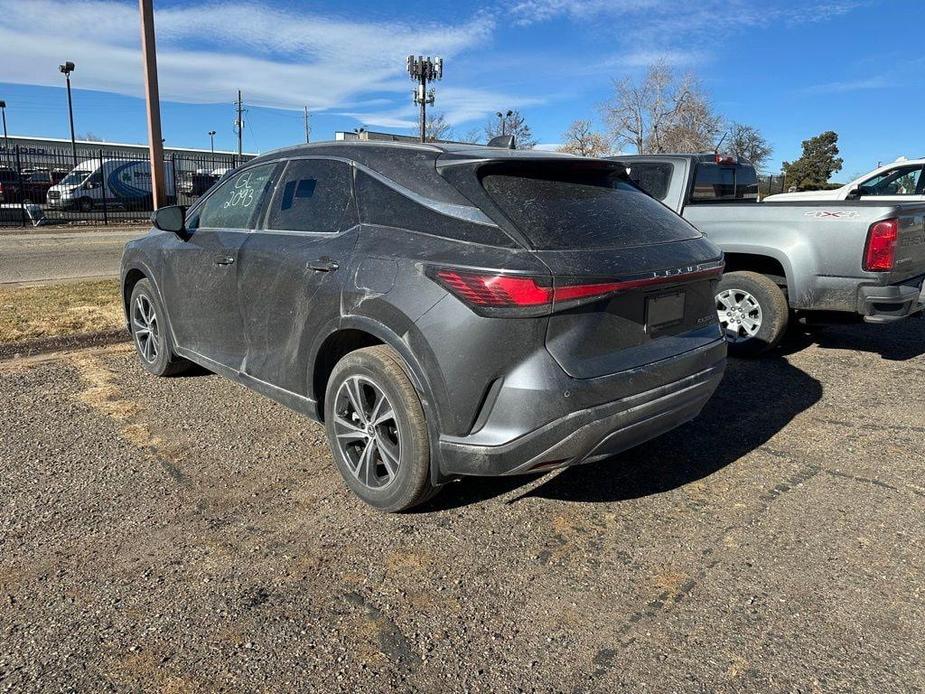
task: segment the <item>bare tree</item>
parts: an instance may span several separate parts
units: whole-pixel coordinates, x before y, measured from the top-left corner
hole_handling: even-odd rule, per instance
[[[472,144],[477,144],[481,141],[481,137],[482,133],[478,128],[470,128],[461,138],[461,142]]]
[[[673,151],[702,151],[712,149],[720,129],[721,118],[714,113],[707,97],[693,74],[678,77],[667,63],[660,61],[649,67],[643,80],[638,83],[628,78],[615,82],[613,98],[602,105],[602,113],[609,126],[613,141],[619,145],[631,145],[640,153],[655,153]]]
[[[446,120],[444,114],[429,112],[425,124],[425,141],[430,142],[444,141],[450,139],[452,128]]]
[[[489,119],[484,128],[485,135],[489,139],[501,135],[513,135],[515,139],[515,146],[519,149],[531,149],[536,146],[536,141],[532,134],[531,130],[524,117],[519,111],[510,111],[511,115],[506,115],[499,119]]]
[[[603,157],[612,153],[611,143],[601,134],[593,130],[591,122],[587,120],[575,120],[563,134],[564,144],[556,151],[584,156],[597,157]]]
[[[749,161],[759,170],[764,170],[764,165],[773,153],[773,148],[756,128],[738,122],[734,122],[729,125],[726,148],[729,152]]]

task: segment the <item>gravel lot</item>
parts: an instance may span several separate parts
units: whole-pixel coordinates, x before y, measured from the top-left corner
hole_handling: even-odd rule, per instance
[[[348,494],[332,466],[320,426],[212,374],[158,380],[144,375],[125,346],[49,359],[0,363],[0,690],[130,690],[521,691],[925,691],[925,319],[883,329],[869,326],[832,327],[792,339],[782,356],[757,362],[732,361],[721,391],[698,420],[644,447],[610,461],[533,478],[464,481],[453,485],[419,513],[388,516],[374,513]]]

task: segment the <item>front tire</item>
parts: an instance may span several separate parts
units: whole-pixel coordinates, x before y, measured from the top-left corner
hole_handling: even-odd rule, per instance
[[[149,280],[143,278],[134,285],[129,304],[129,324],[136,351],[144,369],[155,376],[168,376],[181,373],[189,367],[189,362],[177,356],[173,352],[164,310]]]
[[[741,357],[754,357],[769,351],[778,345],[786,332],[789,316],[789,308],[787,299],[780,287],[769,278],[761,274],[748,271],[739,271],[725,274],[718,284],[716,302],[718,319],[725,334],[730,355]]]
[[[91,212],[94,208],[94,203],[92,199],[87,197],[79,198],[78,204],[78,208],[80,212]]]
[[[380,345],[350,352],[336,364],[329,379],[325,395],[325,425],[329,442],[336,465],[349,488],[366,503],[382,511],[393,512],[406,510],[431,498],[436,490],[430,479],[430,443],[426,421],[421,403],[399,355],[390,347]]]

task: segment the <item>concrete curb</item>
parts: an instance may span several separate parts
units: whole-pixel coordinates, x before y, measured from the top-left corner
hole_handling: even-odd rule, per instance
[[[8,360],[71,349],[110,345],[131,340],[126,328],[115,328],[109,330],[87,333],[82,333],[29,340],[0,345],[0,361]]]

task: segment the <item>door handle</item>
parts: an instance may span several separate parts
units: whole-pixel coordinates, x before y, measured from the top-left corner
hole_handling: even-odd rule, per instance
[[[339,264],[335,261],[325,258],[324,258],[308,262],[308,268],[315,272],[330,272],[335,271],[339,268]]]
[[[216,259],[215,262],[216,265],[230,265],[235,262],[235,258],[231,256],[224,256]]]

